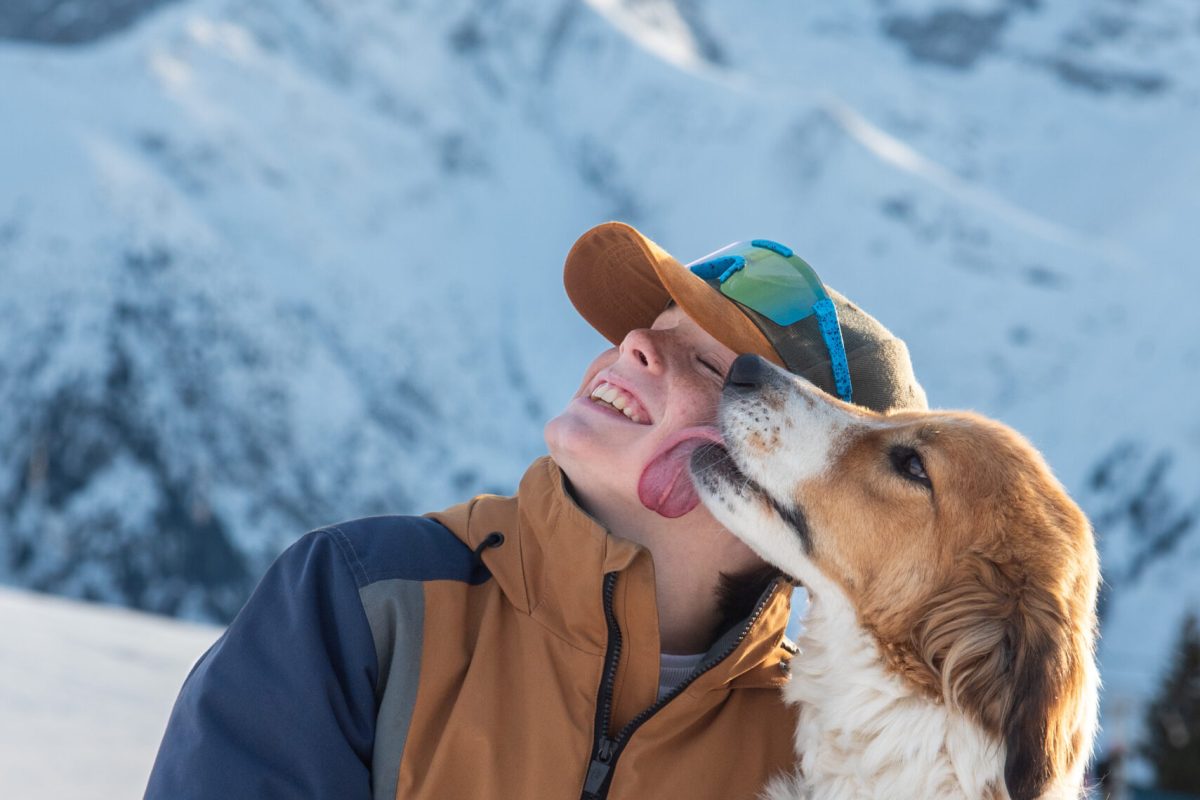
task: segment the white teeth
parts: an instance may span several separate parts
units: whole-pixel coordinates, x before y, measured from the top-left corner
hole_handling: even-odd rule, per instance
[[[602,400],[612,405],[613,400],[618,396],[619,390],[615,387],[605,382],[601,382],[593,391],[591,396]]]
[[[593,390],[589,397],[600,400],[612,406],[623,413],[631,420],[640,424],[644,421],[641,416],[635,413],[631,405],[634,400],[627,393],[606,382],[600,382]]]

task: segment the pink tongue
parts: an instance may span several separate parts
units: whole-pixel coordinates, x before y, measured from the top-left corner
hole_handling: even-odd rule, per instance
[[[691,455],[695,449],[708,442],[722,443],[718,430],[711,427],[685,429],[669,438],[647,464],[639,480],[638,489],[639,497],[644,506],[667,518],[679,517],[691,511],[700,502],[688,470]]]

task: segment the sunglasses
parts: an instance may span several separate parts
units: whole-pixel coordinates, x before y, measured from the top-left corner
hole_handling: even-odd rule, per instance
[[[786,329],[811,316],[815,317],[830,359],[836,390],[842,400],[852,403],[852,387],[848,362],[834,303],[813,268],[786,246],[765,238],[729,245],[687,266],[691,271],[732,300],[764,317],[779,328]],[[782,338],[776,332],[763,330],[772,342]]]

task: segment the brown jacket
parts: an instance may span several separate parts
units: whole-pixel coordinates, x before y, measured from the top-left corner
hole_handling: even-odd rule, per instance
[[[472,585],[457,581],[436,581],[425,584],[424,632],[419,681],[395,795],[406,800],[605,797],[615,800],[655,798],[753,798],[770,776],[791,767],[795,713],[779,698],[790,654],[782,642],[790,605],[789,587],[780,581],[768,590],[749,619],[720,638],[691,682],[655,709],[660,656],[652,559],[644,548],[609,534],[565,493],[561,470],[547,457],[530,467],[515,497],[482,496],[432,516],[474,550],[496,531],[504,542],[479,551],[493,579]]]
[[[347,521],[310,532],[279,556],[228,630],[198,662],[180,692],[146,789],[148,800],[537,800],[679,798],[751,799],[770,775],[790,766],[794,714],[779,699],[789,593],[783,584],[768,589],[749,619],[720,638],[692,680],[656,704],[659,658],[653,567],[648,551],[609,535],[566,495],[560,470],[545,458],[529,469],[515,498],[480,497],[430,518],[386,516]]]

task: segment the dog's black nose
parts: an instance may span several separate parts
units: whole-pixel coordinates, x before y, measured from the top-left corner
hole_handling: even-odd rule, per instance
[[[759,356],[751,354],[744,354],[737,357],[732,364],[725,381],[725,388],[741,392],[748,392],[757,390],[766,376],[767,370],[763,361]]]

